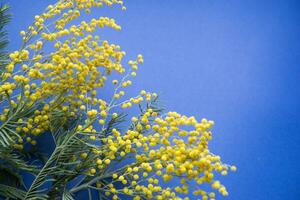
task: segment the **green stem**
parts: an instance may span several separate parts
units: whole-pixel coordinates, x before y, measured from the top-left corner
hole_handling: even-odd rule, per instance
[[[58,148],[55,148],[55,149],[48,160],[47,161],[43,167],[37,175],[34,180],[29,189],[26,193],[25,198],[24,196],[24,200],[29,200],[31,199],[30,194],[34,191],[32,190],[36,189],[37,185],[40,180],[38,179],[40,179],[42,174],[49,166],[52,162],[54,158],[58,151]]]

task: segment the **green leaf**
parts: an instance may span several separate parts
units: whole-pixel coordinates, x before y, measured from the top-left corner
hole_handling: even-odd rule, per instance
[[[12,187],[18,187],[22,185],[23,185],[23,180],[19,173],[14,171],[0,163],[0,183],[2,183]]]
[[[68,190],[65,190],[62,196],[62,200],[74,200],[73,196],[71,194]]]
[[[35,174],[37,171],[37,170],[36,166],[28,164],[24,159],[24,157],[22,156],[10,149],[0,149],[0,157],[2,164],[3,165],[9,167],[13,169],[22,170]]]
[[[115,118],[113,118],[108,122],[107,127],[103,133],[103,137],[107,137],[112,131],[113,128],[117,128],[116,129],[120,128],[120,124],[126,121],[126,118],[127,114],[122,113],[120,114]]]
[[[11,19],[11,15],[8,13],[9,9],[10,8],[6,5],[1,5],[0,8],[0,71],[2,67],[3,69],[6,63],[7,65],[8,61],[8,55],[7,51],[5,51],[6,46],[7,48],[8,41],[7,37],[7,33],[4,29],[5,26],[9,23]]]
[[[3,122],[0,126],[0,148],[7,148],[14,144],[17,140],[22,138],[19,133],[16,132],[16,127],[25,125],[24,124],[24,122],[20,122],[17,120],[22,119],[32,115],[36,109],[37,109],[42,105],[38,104],[37,105],[30,107],[25,107],[25,103],[19,103],[16,108],[16,109],[10,111],[7,117],[6,121]]]
[[[25,191],[22,190],[17,188],[2,184],[0,184],[0,196],[6,197],[19,200],[23,200],[25,195]]]

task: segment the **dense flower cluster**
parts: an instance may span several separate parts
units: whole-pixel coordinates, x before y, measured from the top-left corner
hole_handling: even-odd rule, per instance
[[[33,24],[25,31],[20,32],[23,39],[24,45],[17,51],[10,54],[10,62],[6,67],[1,79],[0,92],[2,129],[13,119],[15,115],[32,108],[32,113],[24,115],[17,119],[16,126],[13,127],[15,134],[11,137],[12,143],[0,142],[4,146],[11,146],[16,149],[22,150],[27,142],[35,146],[38,136],[53,131],[50,125],[58,112],[64,121],[71,119],[80,119],[74,130],[82,142],[90,147],[88,151],[79,150],[68,160],[76,166],[72,170],[89,178],[83,183],[79,183],[69,191],[73,194],[86,188],[98,190],[100,195],[112,199],[119,199],[126,195],[131,196],[134,200],[145,199],[189,199],[190,194],[200,195],[203,200],[209,199],[214,200],[217,195],[213,192],[205,191],[201,186],[208,182],[215,189],[225,196],[229,195],[226,189],[216,178],[215,173],[219,172],[223,175],[227,175],[228,170],[236,171],[236,167],[222,163],[220,157],[211,153],[208,148],[208,142],[213,138],[210,129],[215,122],[204,119],[198,121],[193,117],[189,117],[173,112],[164,113],[154,105],[158,98],[156,93],[152,93],[142,90],[137,96],[126,98],[125,89],[132,85],[132,79],[136,76],[139,64],[143,63],[143,55],[138,55],[136,59],[128,62],[129,67],[125,67],[122,60],[125,54],[118,45],[112,44],[96,35],[95,31],[100,28],[109,27],[118,30],[122,29],[113,19],[102,17],[75,25],[71,23],[81,15],[90,13],[93,7],[111,6],[118,3],[125,10],[122,0],[60,0],[54,5],[50,5],[43,14],[36,16]],[[110,127],[112,122],[134,105],[140,108],[140,114],[132,117],[129,127],[125,129]],[[107,99],[101,89],[106,86],[114,89],[112,97]],[[110,78],[113,73],[118,74],[121,78]],[[171,185],[169,180],[175,180]]]
[[[90,104],[94,106],[100,105],[100,110],[105,112],[107,103],[101,99],[97,97],[97,89],[104,87],[108,75],[115,71],[122,74],[126,71],[121,63],[122,57],[126,54],[120,50],[120,46],[108,43],[106,40],[99,40],[99,36],[92,36],[91,33],[94,32],[96,27],[108,26],[118,30],[121,28],[113,20],[102,16],[98,19],[93,19],[89,22],[82,22],[77,26],[73,25],[69,28],[65,28],[70,22],[80,16],[82,8],[87,12],[93,6],[101,7],[104,3],[110,5],[121,2],[99,1],[60,1],[54,6],[50,5],[45,13],[39,16],[35,16],[35,20],[34,25],[29,27],[27,32],[21,30],[24,42],[23,48],[10,54],[11,61],[6,67],[6,73],[3,74],[3,78],[0,90],[1,97],[5,100],[10,100],[10,106],[16,107],[15,98],[20,103],[25,104],[29,107],[39,102],[45,102],[44,108],[35,111],[35,115],[27,119],[23,119],[23,126],[19,126],[16,130],[23,133],[27,137],[26,141],[30,141],[35,144],[35,141],[30,139],[30,135],[38,135],[48,130],[50,117],[49,114],[53,109],[65,110],[67,116],[75,116],[79,110],[86,111],[85,104]],[[5,109],[1,118],[4,122],[9,115],[9,109]],[[44,23],[59,15],[59,19],[47,25]],[[22,140],[20,140],[16,147],[22,148]],[[135,69],[138,62],[131,61]],[[47,51],[51,46],[56,50],[48,52]],[[17,96],[21,87],[22,89],[22,95]],[[47,49],[42,47],[47,44]],[[64,36],[64,40],[60,38]]]
[[[124,188],[118,190],[112,185],[106,185],[107,190],[106,195],[113,194],[116,200],[118,193],[132,195],[135,200],[143,199],[140,197],[145,197],[151,199],[179,199],[178,194],[188,194],[191,190],[194,195],[202,195],[202,199],[214,199],[215,193],[208,193],[196,187],[190,187],[189,183],[193,181],[199,185],[206,183],[212,183],[212,187],[219,190],[222,195],[227,196],[228,194],[225,187],[218,181],[214,180],[214,171],[220,172],[226,176],[229,166],[221,163],[220,157],[210,153],[208,149],[208,142],[212,137],[209,129],[213,125],[213,121],[208,121],[204,118],[200,123],[193,117],[187,117],[174,112],[167,113],[165,117],[158,117],[156,112],[149,108],[145,113],[138,118],[134,117],[132,119],[134,126],[122,136],[117,130],[113,130],[113,134],[105,140],[106,144],[98,155],[104,155],[104,163],[98,159],[96,161],[98,169],[102,171],[109,162],[132,153],[135,153],[135,160],[123,170],[112,174],[115,183],[119,182],[124,184]],[[164,188],[159,184],[162,182],[168,182],[175,177],[180,179],[180,185],[173,188],[168,187]],[[103,185],[101,176],[97,184]],[[183,128],[187,126],[191,127],[190,132]],[[234,166],[230,166],[231,171],[237,170]],[[93,172],[96,173],[96,169],[92,168]]]

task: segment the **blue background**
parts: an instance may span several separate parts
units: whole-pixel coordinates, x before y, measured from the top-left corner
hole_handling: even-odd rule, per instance
[[[145,63],[140,69],[131,93],[144,89],[158,92],[167,108],[188,115],[194,115],[198,118],[206,117],[215,120],[214,139],[211,143],[211,148],[214,153],[221,155],[224,161],[238,166],[238,172],[222,179],[230,194],[227,199],[234,200],[294,200],[299,199],[300,193],[299,137],[300,129],[300,106],[299,102],[300,92],[300,11],[300,2],[289,0],[262,1],[258,0],[246,0],[242,1],[226,0],[192,0],[186,1],[172,0],[149,0],[145,1],[137,0],[126,0],[127,11],[121,13],[120,9],[98,10],[96,16],[105,15],[114,16],[119,24],[123,26],[122,32],[111,32],[108,37],[114,42],[119,43],[127,53],[129,59],[140,53],[144,54]],[[20,30],[31,24],[33,16],[42,12],[46,5],[55,1],[37,0],[6,0],[10,4],[13,15],[13,21],[9,26],[10,50],[16,50],[20,46],[21,38],[16,36]]]

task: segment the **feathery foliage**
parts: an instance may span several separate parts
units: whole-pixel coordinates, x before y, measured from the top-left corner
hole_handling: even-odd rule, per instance
[[[0,5],[0,70],[2,70],[4,65],[8,62],[8,53],[5,49],[8,43],[7,34],[6,30],[4,28],[10,21],[11,20],[11,16],[9,13],[9,7],[6,5]]]

